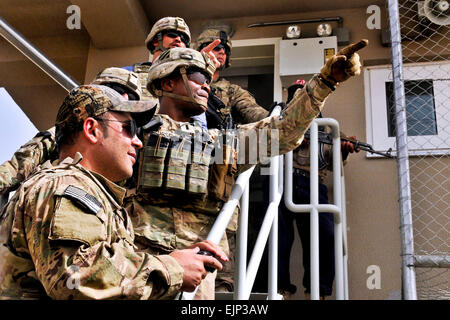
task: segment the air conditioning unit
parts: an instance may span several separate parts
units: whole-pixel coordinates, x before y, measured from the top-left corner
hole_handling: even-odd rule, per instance
[[[437,25],[450,25],[450,0],[427,0],[423,1],[418,1],[417,6],[419,20],[425,18],[431,22]]]

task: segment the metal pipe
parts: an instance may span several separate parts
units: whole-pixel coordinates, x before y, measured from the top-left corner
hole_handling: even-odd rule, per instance
[[[415,255],[414,258],[414,265],[415,267],[426,268],[449,268],[450,270],[450,255],[430,255],[426,256],[420,255]]]
[[[232,189],[231,193],[230,198],[224,205],[212,227],[206,239],[218,244],[222,238],[228,224],[231,219],[235,209],[242,195],[248,184],[250,177],[254,170],[255,166],[253,166],[239,175]]]
[[[403,69],[399,12],[397,0],[389,0],[389,21],[392,44],[392,57],[393,79],[395,99],[396,128],[397,160],[398,184],[400,208],[400,224],[402,243],[402,267],[403,291],[404,299],[409,300],[416,300],[417,296],[414,263],[414,249],[413,236],[411,196],[407,136],[406,106],[405,102],[403,76]]]
[[[342,213],[342,222],[343,244],[343,254],[344,258],[343,261],[344,283],[344,292],[345,300],[349,300],[348,281],[348,256],[347,235],[346,212],[346,201],[345,184],[345,180],[343,170],[341,166],[341,186],[342,210],[341,215]],[[342,166],[342,161],[341,164]]]
[[[8,25],[4,19],[0,17],[0,35],[8,41],[31,61],[35,64],[67,91],[69,91],[79,84],[66,74],[49,59],[47,58],[31,44],[18,32]]]
[[[306,205],[294,204],[292,194],[293,185],[292,168],[293,158],[291,151],[285,155],[285,161],[284,176],[285,182],[284,201],[287,208],[291,211],[297,213],[309,212],[310,216],[315,213],[318,217],[318,212],[330,212],[334,214],[335,232],[335,244],[336,292],[336,299],[348,299],[348,281],[346,264],[347,264],[346,256],[347,248],[343,243],[345,238],[344,234],[345,214],[345,197],[343,178],[341,174],[342,170],[342,166],[340,149],[339,125],[336,120],[328,118],[315,119],[311,127],[311,133],[316,130],[317,138],[311,135],[310,148],[310,177],[311,203]],[[318,125],[327,125],[332,127],[333,131],[333,170],[334,174],[333,178],[334,194],[336,205],[318,203]],[[313,273],[313,268],[317,271],[315,288],[314,290],[313,275],[311,275],[311,299],[319,299],[317,291],[314,297],[313,290],[318,291],[318,285],[317,276],[319,271],[318,254],[318,249],[313,241],[318,238],[318,232],[313,231],[315,227],[316,222],[311,219],[311,257],[311,274]],[[315,267],[313,267],[313,259],[316,258]],[[311,180],[315,175],[316,181]],[[313,183],[317,184],[314,187]]]
[[[318,176],[318,126],[315,120],[311,125],[310,130],[311,134],[310,139],[310,203],[312,206],[310,213],[310,269],[311,274],[310,279],[310,290],[311,300],[319,300],[320,295],[319,290],[319,235],[319,219],[318,212],[319,198],[318,189],[319,185]]]
[[[311,23],[315,23],[330,22],[337,21],[339,27],[342,27],[343,19],[342,17],[338,16],[337,17],[319,18],[307,19],[293,20],[283,21],[265,22],[250,24],[249,23],[248,28],[257,27],[272,26],[281,25],[294,24]]]
[[[277,294],[278,254],[278,207],[277,205],[276,212],[274,216],[270,233],[269,242],[269,252],[268,275],[268,300],[274,300],[277,298]],[[274,202],[277,198],[281,200],[281,194],[279,194],[279,171],[280,159],[283,156],[278,156],[271,159],[271,166],[273,171],[270,180],[270,202]]]
[[[331,127],[333,138],[333,147],[332,151],[333,155],[333,195],[335,204],[338,208],[342,208],[342,202],[343,202],[341,190],[341,165],[342,161],[341,152],[341,142],[340,138],[339,125],[337,121],[331,119],[327,119],[326,123]],[[344,276],[343,245],[342,222],[342,209],[341,212],[339,221],[334,221],[334,244],[335,266],[335,284],[336,300],[344,300]],[[319,120],[318,123],[322,123]]]
[[[247,262],[247,253],[248,231],[248,225],[249,191],[249,185],[247,185],[243,193],[241,200],[241,210],[239,216],[239,221],[237,234],[236,241],[236,247],[237,249],[235,257],[235,283],[234,300],[240,300],[244,299],[244,295],[247,290],[245,286],[246,282]]]
[[[246,286],[247,290],[245,294],[246,300],[250,295],[252,286],[255,280],[259,265],[264,251],[275,215],[279,214],[278,213],[278,205],[281,198],[279,195],[274,202],[270,203],[267,210],[259,233],[255,244],[253,250],[250,260],[248,264],[246,279]]]

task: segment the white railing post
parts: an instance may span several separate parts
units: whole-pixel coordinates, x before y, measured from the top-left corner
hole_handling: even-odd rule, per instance
[[[315,119],[310,128],[310,204],[305,204],[301,205],[293,203],[293,196],[292,192],[293,188],[292,166],[293,160],[292,152],[285,155],[285,180],[284,199],[286,207],[291,211],[297,213],[304,213],[308,212],[310,215],[310,234],[311,244],[310,248],[311,284],[311,299],[315,300],[319,300],[319,237],[318,233],[319,221],[319,212],[329,212],[334,215],[335,247],[336,293],[336,300],[348,299],[347,269],[346,265],[347,261],[344,257],[347,253],[347,247],[342,244],[346,238],[344,235],[345,211],[345,198],[344,185],[341,181],[341,160],[339,126],[336,120],[328,118],[320,119]],[[319,204],[318,189],[319,182],[318,169],[318,125],[327,125],[332,128],[333,140],[333,192],[336,205],[326,204]]]
[[[319,184],[318,175],[318,126],[316,120],[311,124],[310,131],[310,203],[312,206],[310,213],[310,267],[311,271],[310,282],[311,291],[310,295],[312,300],[319,300],[319,249],[319,220],[318,211],[319,199],[318,188]]]
[[[241,210],[239,215],[239,219],[236,242],[236,247],[237,249],[235,257],[235,268],[234,272],[235,276],[234,283],[235,283],[234,300],[240,300],[244,299],[244,292],[246,292],[246,288],[245,285],[246,281],[247,263],[247,253],[248,231],[248,219],[249,189],[249,185],[247,185],[242,196],[241,201]]]

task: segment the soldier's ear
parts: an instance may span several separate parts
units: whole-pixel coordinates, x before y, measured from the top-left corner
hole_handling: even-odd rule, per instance
[[[156,48],[157,48],[159,44],[159,39],[158,41],[157,37],[155,37],[152,42],[153,47]]]
[[[165,78],[161,80],[161,87],[162,91],[171,92],[173,92],[175,87],[175,79],[171,78]]]
[[[100,135],[104,133],[100,130],[102,130],[102,127],[99,121],[91,117],[88,117],[88,118],[84,120],[83,127],[83,135],[88,141],[89,142],[93,144],[96,144],[99,140]]]

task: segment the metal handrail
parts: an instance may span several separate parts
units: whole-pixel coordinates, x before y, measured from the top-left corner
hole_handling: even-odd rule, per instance
[[[234,299],[242,299],[244,292],[244,288],[249,285],[244,281],[249,277],[245,271],[248,268],[243,264],[246,260],[247,237],[246,234],[246,222],[241,221],[248,219],[248,205],[249,183],[250,178],[256,166],[256,164],[239,175],[231,191],[230,199],[225,203],[211,229],[206,239],[218,245],[225,232],[227,227],[238,204],[241,200],[241,208],[239,218],[239,230],[237,236],[237,250],[236,259],[235,278],[236,284],[235,288]],[[193,300],[198,289],[198,287],[192,292],[184,292],[181,297],[182,300]],[[275,107],[270,116],[280,115],[281,111],[281,106]],[[260,261],[252,263],[252,271],[254,268],[256,264],[256,271]],[[254,261],[258,260],[259,253],[254,251],[255,255]],[[240,244],[245,244],[245,248],[240,248]],[[271,158],[271,166],[273,161],[277,161]],[[243,237],[241,232],[245,232],[245,236]],[[267,234],[265,239],[267,242]],[[263,245],[262,250],[265,250]],[[260,253],[261,257],[263,252]],[[259,241],[263,241],[263,238]],[[240,241],[245,239],[245,241]]]
[[[346,195],[343,191],[343,179],[341,176],[341,165],[340,139],[339,126],[336,120],[328,118],[321,118],[313,121],[310,128],[311,133],[310,138],[310,205],[293,204],[292,189],[293,182],[292,173],[292,152],[285,155],[285,194],[284,198],[286,207],[291,211],[297,213],[310,212],[310,233],[311,241],[310,246],[311,260],[311,299],[315,300],[319,300],[319,238],[318,233],[319,223],[318,212],[330,212],[334,214],[334,226],[336,285],[336,300],[342,300],[348,298],[347,275],[346,259],[343,257],[347,255],[347,247],[343,245],[343,226],[345,222],[345,212],[342,208],[345,202],[342,197]],[[333,140],[333,192],[336,205],[324,204],[319,204],[318,185],[318,125],[326,125],[331,127]]]
[[[35,64],[67,91],[69,91],[78,85],[78,83],[65,73],[53,62],[49,59],[37,49],[18,32],[9,25],[4,19],[0,17],[0,35],[8,41],[31,61]]]
[[[78,83],[65,73],[53,62],[37,49],[17,31],[13,28],[0,16],[0,35],[29,59],[67,91],[69,91],[80,84]],[[0,195],[0,211],[6,204],[10,194],[6,192]]]

